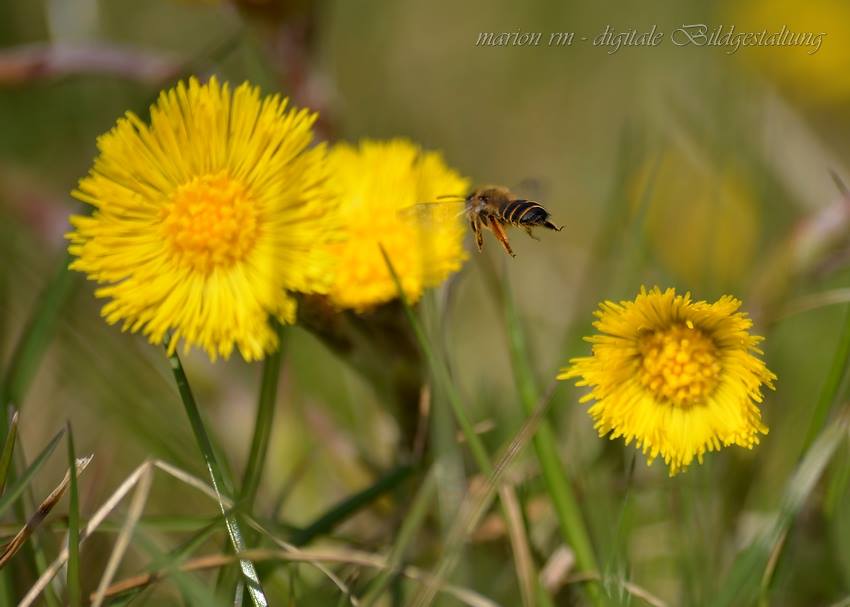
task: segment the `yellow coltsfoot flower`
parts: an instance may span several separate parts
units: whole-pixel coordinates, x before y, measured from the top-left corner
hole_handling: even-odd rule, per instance
[[[396,139],[388,141],[362,141],[358,147],[343,143],[334,145],[328,155],[330,170],[329,186],[340,203],[341,222],[345,226],[343,241],[328,248],[336,260],[335,279],[329,297],[337,307],[361,311],[396,298],[398,292],[380,248],[386,251],[409,302],[417,302],[425,288],[436,286],[459,269],[467,257],[463,244],[466,228],[455,205],[430,205],[428,218],[417,218],[416,204],[436,201],[437,196],[467,192],[469,182],[447,166],[439,153],[423,151],[409,140]]]
[[[563,369],[558,379],[578,378],[577,385],[592,388],[581,402],[595,401],[589,410],[600,436],[624,437],[627,445],[633,441],[651,461],[661,455],[668,467],[671,476],[686,468],[696,458],[701,463],[705,453],[732,444],[751,449],[768,430],[762,422],[758,404],[762,399],[761,388],[763,384],[771,388],[776,377],[756,355],[762,353],[756,346],[763,338],[749,334],[752,322],[739,308],[742,303],[730,296],[723,296],[716,303],[692,302],[689,294],[677,295],[672,288],[662,292],[657,287],[649,291],[643,289],[634,301],[604,302],[596,313],[598,334],[586,339],[593,344],[592,356],[573,359],[569,368]]]
[[[334,234],[334,208],[323,187],[326,172],[324,147],[310,148],[315,113],[287,108],[287,101],[277,96],[261,98],[259,89],[246,83],[233,90],[213,77],[206,85],[194,78],[162,93],[151,109],[150,126],[130,112],[98,140],[99,153],[89,174],[81,180],[74,196],[94,207],[91,216],[73,216],[69,250],[76,258],[70,266],[103,285],[95,293],[108,300],[101,313],[109,323],[122,322],[124,330],[141,331],[156,345],[171,333],[170,348],[198,346],[212,358],[229,356],[236,347],[247,361],[260,358],[277,347],[277,337],[269,321],[272,316],[286,323],[294,321],[295,301],[287,292],[326,292],[329,286],[328,270],[332,261],[322,246]]]

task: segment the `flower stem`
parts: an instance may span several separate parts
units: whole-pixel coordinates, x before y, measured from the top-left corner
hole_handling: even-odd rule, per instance
[[[225,508],[221,492],[225,485],[223,473],[214,453],[213,446],[202,419],[179,357],[176,352],[167,354],[184,407],[189,420],[197,443],[201,451],[215,491],[231,543],[235,552],[240,553],[246,550],[241,530],[234,514]],[[255,607],[267,607],[268,603],[253,564],[250,560],[240,559],[240,568],[246,580],[250,596]],[[165,342],[166,353],[168,351],[168,338]]]
[[[268,450],[273,423],[280,372],[283,355],[282,326],[275,321],[275,327],[280,343],[278,349],[267,357],[264,361],[253,436],[248,460],[243,477],[241,492],[241,505],[246,511],[250,512],[253,506],[260,483]]]

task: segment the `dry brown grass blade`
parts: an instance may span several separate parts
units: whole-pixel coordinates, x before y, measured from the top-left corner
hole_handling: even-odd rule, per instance
[[[70,470],[68,470],[60,483],[39,505],[35,512],[18,532],[3,549],[0,555],[0,568],[4,567],[9,561],[20,549],[35,530],[60,500],[69,485],[70,479]],[[77,475],[83,472],[94,457],[90,455],[76,460]]]
[[[217,500],[218,497],[212,487],[199,478],[192,475],[164,461],[156,460],[154,465],[171,476],[207,495],[210,499]],[[334,583],[341,592],[348,597],[351,604],[356,607],[358,603],[351,590],[340,578],[320,563],[312,564],[333,583]],[[297,550],[294,546],[276,537],[259,523],[248,516],[247,523],[285,550]],[[224,496],[220,496],[225,507],[232,507],[232,502]]]
[[[153,465],[184,483],[200,491],[212,499],[217,501],[218,497],[212,488],[202,480],[164,461],[156,460]],[[319,563],[315,563],[316,568],[335,584],[342,593],[349,597],[350,603],[356,607],[357,601],[349,587],[331,571]],[[265,535],[275,543],[285,550],[295,550],[294,546],[276,537],[259,523],[248,516],[246,521],[256,530]],[[234,504],[225,496],[220,496],[223,504],[229,508]]]
[[[187,561],[178,569],[182,572],[187,573],[216,568],[231,564],[241,559],[249,559],[255,562],[274,560],[294,562],[341,564],[358,566],[384,570],[392,569],[383,556],[359,551],[345,550],[303,550],[294,548],[290,550],[272,550],[264,549],[250,550],[237,555],[208,555]],[[160,570],[155,572],[142,574],[119,581],[107,588],[104,598],[111,598],[129,591],[142,588],[169,576],[170,570]],[[496,603],[470,590],[447,584],[441,584],[438,589],[471,607],[498,607]],[[404,567],[397,572],[408,578],[421,583],[430,583],[432,576],[414,567]]]
[[[653,607],[669,607],[665,601],[649,592],[649,591],[631,582],[624,580],[612,580],[608,577],[606,581],[613,581],[621,586],[631,595],[642,600]],[[601,576],[597,574],[586,573],[582,573],[567,577],[564,581],[563,584],[586,583],[592,581],[603,581]]]
[[[517,575],[520,585],[521,600],[525,607],[533,607],[535,603],[535,581],[534,564],[520,506],[515,492],[511,486],[509,491],[500,490],[500,496],[504,509],[504,515],[511,519],[506,526],[510,535],[510,543],[513,549],[513,556]]]
[[[94,514],[84,529],[80,529],[80,544],[88,538],[105,520],[139,482],[145,474],[149,474],[156,468],[205,494],[213,500],[218,501],[214,489],[198,478],[166,462],[159,460],[148,460],[137,467],[121,484]],[[68,547],[66,545],[56,558],[46,569],[20,602],[18,607],[27,607],[32,606],[45,588],[66,563],[69,555]],[[350,590],[331,572],[318,563],[314,563],[318,570],[327,576],[347,595],[351,596]],[[233,503],[222,495],[222,503],[227,507],[231,507]],[[252,521],[255,527],[267,533],[262,527]],[[279,545],[281,541],[271,537]],[[356,606],[356,601],[352,600],[352,604]]]
[[[93,607],[100,607],[104,599],[106,589],[110,584],[129,545],[135,528],[146,506],[152,481],[152,468],[147,468],[141,475],[129,508],[125,522],[116,541],[92,601]]]
[[[152,466],[152,462],[146,461],[134,470],[119,487],[95,513],[89,521],[85,528],[80,530],[79,540],[80,544],[88,538],[117,506],[136,484],[143,473]],[[67,544],[55,559],[46,569],[20,602],[17,607],[28,607],[33,604],[53,578],[61,569],[67,561],[69,554]]]

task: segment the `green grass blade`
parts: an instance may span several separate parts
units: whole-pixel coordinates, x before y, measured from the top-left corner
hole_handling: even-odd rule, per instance
[[[250,448],[248,461],[244,472],[241,495],[241,507],[250,512],[252,508],[261,480],[268,449],[273,423],[283,350],[282,328],[279,323],[275,322],[277,334],[280,341],[279,348],[265,359],[263,366],[261,385],[253,436]]]
[[[4,491],[8,474],[13,457],[15,441],[16,441],[18,422],[18,412],[15,410],[11,412],[11,419],[0,459],[0,496]]]
[[[54,450],[65,432],[64,428],[56,434],[28,468],[23,473],[0,499],[0,516],[5,513],[6,509],[17,499],[29,484],[35,475],[43,465]]]
[[[238,553],[246,550],[242,532],[234,514],[227,509],[222,501],[221,491],[226,486],[224,475],[215,455],[213,447],[178,355],[176,352],[167,356],[179,391],[180,396],[211,479],[233,549]],[[240,559],[240,569],[245,577],[251,599],[255,607],[268,607],[268,601],[262,588],[253,563],[249,560]],[[168,348],[168,340],[165,341],[166,352]]]
[[[719,592],[712,603],[713,607],[722,607],[754,604],[767,570],[772,553],[779,548],[795,517],[811,494],[827,465],[837,450],[847,432],[847,420],[843,419],[838,423],[828,426],[817,438],[807,452],[794,473],[786,485],[777,515],[767,531],[762,535],[736,559],[725,581],[719,585]]]
[[[803,450],[808,449],[817,435],[821,430],[831,409],[835,402],[842,384],[847,374],[850,357],[850,306],[847,306],[845,318],[835,354],[832,359],[832,364],[814,409],[804,444]]]
[[[72,607],[80,607],[82,603],[82,598],[80,581],[79,528],[79,511],[76,458],[72,429],[69,422],[66,426],[69,469],[70,480],[69,487],[68,540],[69,555],[67,565],[67,576],[68,604]]]
[[[39,363],[52,337],[61,312],[76,282],[77,276],[67,268],[72,258],[66,254],[63,258],[59,269],[43,290],[31,317],[14,349],[0,389],[0,435],[7,434],[8,408],[12,405],[21,407],[25,393],[35,373]]]
[[[161,554],[148,565],[147,572],[153,572],[159,569],[165,569],[176,568],[184,561],[188,560],[193,554],[204,546],[212,535],[219,530],[220,520],[216,516],[216,519],[207,523],[199,528],[195,527],[194,533],[179,546],[170,551],[166,554]],[[141,532],[146,532],[145,526],[142,524],[139,528]]]
[[[343,500],[304,528],[294,533],[289,542],[296,546],[303,546],[319,536],[327,533],[382,495],[395,488],[410,476],[416,470],[413,466],[404,464],[395,468],[362,491],[358,492]]]

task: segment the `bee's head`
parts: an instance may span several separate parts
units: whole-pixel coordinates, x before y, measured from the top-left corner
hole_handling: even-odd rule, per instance
[[[504,188],[496,186],[486,186],[488,187],[479,188],[470,193],[465,200],[469,203],[479,205],[486,205],[499,202],[509,196],[509,192]]]
[[[486,196],[481,189],[477,189],[466,196],[466,202],[468,206],[477,207],[478,205],[482,205],[486,204],[487,200]]]

